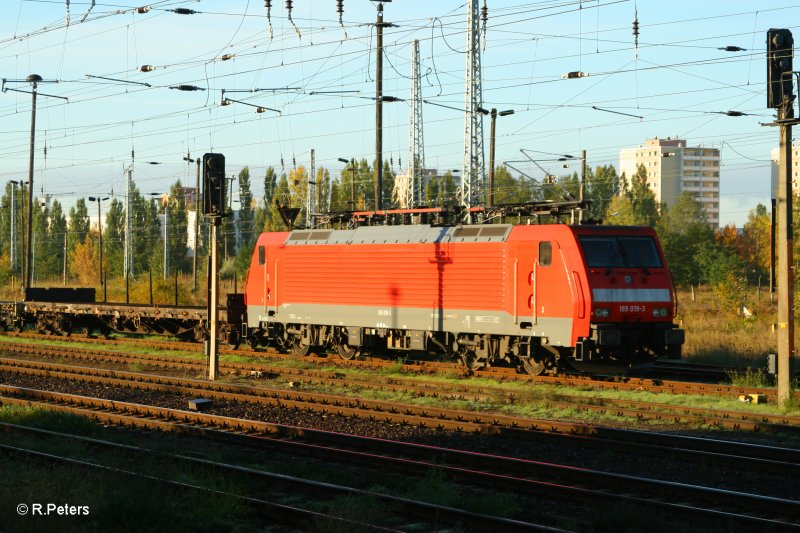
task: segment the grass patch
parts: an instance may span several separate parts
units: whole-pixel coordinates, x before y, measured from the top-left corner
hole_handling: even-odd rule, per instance
[[[737,386],[762,388],[774,386],[774,380],[763,368],[759,369],[753,369],[748,367],[744,372],[738,372],[734,370],[730,371],[726,371],[726,375],[730,381],[732,385]]]
[[[158,350],[152,347],[144,346],[134,340],[128,342],[120,340],[111,344],[91,346],[91,350],[114,352],[136,355],[151,355],[155,354],[194,359],[199,359],[205,357],[199,350],[197,352],[177,350],[168,350],[164,351]],[[64,338],[58,339],[34,339],[22,337],[11,337],[0,334],[0,350],[3,343],[14,344],[27,344],[39,346],[60,347],[87,349],[87,343],[78,341],[69,341]]]
[[[98,426],[95,422],[87,418],[71,414],[47,410],[33,407],[12,405],[3,405],[0,409],[0,422],[8,423],[79,435],[90,435],[97,432]]]

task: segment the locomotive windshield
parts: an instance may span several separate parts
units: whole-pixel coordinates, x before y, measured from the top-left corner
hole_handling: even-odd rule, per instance
[[[628,268],[662,268],[662,262],[654,238],[649,236],[580,236],[580,241],[588,267],[601,268],[613,268],[617,267]]]

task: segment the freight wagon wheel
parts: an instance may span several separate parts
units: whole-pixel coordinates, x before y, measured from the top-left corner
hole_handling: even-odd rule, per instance
[[[360,349],[356,347],[350,345],[346,343],[341,343],[336,345],[336,350],[340,357],[345,360],[352,360],[360,355]]]
[[[531,357],[520,357],[523,369],[527,374],[536,376],[541,375],[545,373],[545,366],[543,362],[537,361]]]

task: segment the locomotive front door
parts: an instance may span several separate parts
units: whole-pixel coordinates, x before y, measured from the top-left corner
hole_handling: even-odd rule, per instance
[[[258,266],[259,272],[257,273],[261,279],[262,284],[261,301],[265,314],[267,309],[270,298],[269,279],[267,259],[265,246],[261,245],[258,248]]]
[[[538,319],[541,313],[544,312],[544,306],[540,308],[541,304],[540,299],[540,287],[542,284],[542,275],[548,276],[549,268],[552,262],[552,243],[549,241],[543,241],[538,244],[537,256],[534,261],[532,276],[532,286],[531,305],[533,325],[538,325]]]

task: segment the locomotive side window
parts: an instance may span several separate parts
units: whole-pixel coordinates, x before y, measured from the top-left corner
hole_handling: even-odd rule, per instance
[[[538,262],[540,266],[549,266],[552,261],[552,246],[550,242],[539,242],[539,257]]]
[[[258,249],[258,264],[263,266],[266,262],[265,247],[263,246],[259,246]]]

